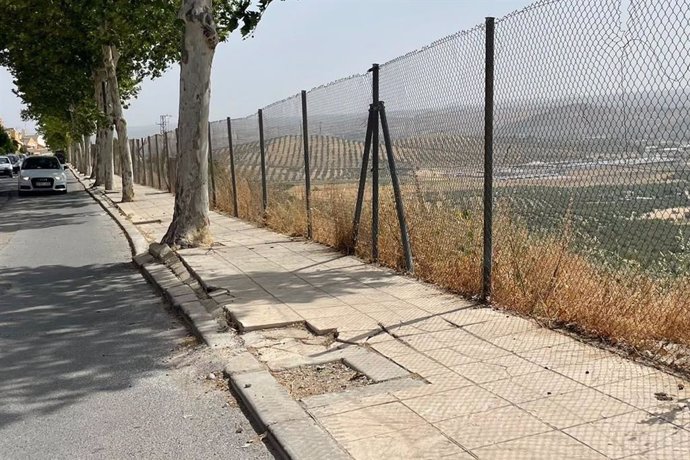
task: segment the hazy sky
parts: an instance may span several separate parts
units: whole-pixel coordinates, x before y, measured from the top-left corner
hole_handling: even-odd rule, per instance
[[[381,63],[426,45],[439,38],[482,22],[485,16],[501,16],[532,3],[527,0],[286,0],[271,4],[254,37],[242,41],[237,35],[217,48],[213,66],[211,120],[220,119],[229,115],[235,117],[247,115],[272,102],[339,78],[366,71],[374,61]],[[171,114],[176,123],[178,106],[179,70],[174,65],[164,76],[154,81],[144,82],[138,99],[131,102],[126,113],[130,127],[154,125],[162,114]],[[5,69],[0,68],[0,116],[7,126],[32,128],[34,124],[22,122],[19,116],[21,103],[12,93],[11,77]]]

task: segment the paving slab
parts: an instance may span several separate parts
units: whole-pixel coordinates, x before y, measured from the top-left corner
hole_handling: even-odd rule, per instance
[[[303,318],[285,305],[278,306],[272,305],[261,305],[253,306],[251,309],[243,308],[233,305],[225,305],[224,308],[233,320],[239,327],[241,331],[248,331],[289,326],[293,324],[303,322]]]
[[[565,429],[564,432],[576,439],[586,444],[610,458],[621,458],[633,455],[641,455],[648,451],[652,451],[672,445],[687,445],[690,441],[690,433],[644,411],[633,412]]]
[[[488,391],[476,385],[471,385],[452,390],[435,393],[430,395],[407,399],[402,402],[422,418],[433,423],[465,415],[487,411],[500,407],[510,405],[507,401],[492,394]]]
[[[345,444],[352,441],[376,436],[378,434],[385,434],[419,426],[429,425],[424,419],[398,401],[385,404],[376,405],[342,413],[320,418],[319,421],[336,439]]]
[[[535,400],[521,404],[521,408],[525,410],[537,418],[557,428],[561,429],[608,418],[637,410],[636,408],[604,394],[594,389],[587,388],[585,389]]]
[[[385,382],[364,387],[361,393],[321,395],[306,398],[295,407],[313,411],[310,418],[296,412],[271,420],[276,436],[324,427],[335,439],[335,444],[355,458],[429,458],[474,456],[480,458],[599,458],[622,455],[632,458],[685,458],[688,451],[690,382],[575,340],[571,336],[539,327],[535,322],[443,292],[435,287],[366,263],[312,242],[293,239],[211,211],[210,218],[219,244],[210,249],[193,249],[178,251],[184,264],[221,306],[246,330],[301,323],[313,331],[366,347],[393,367]],[[171,217],[173,196],[141,187],[140,200],[120,206],[149,238],[160,238]],[[346,359],[346,349],[315,353],[320,343],[287,334],[281,348],[264,355],[269,366],[288,367],[333,358]],[[226,369],[233,379],[267,372],[260,363],[244,355]],[[250,397],[257,408],[291,406],[285,394],[278,396],[269,384],[265,401],[255,387]],[[137,259],[164,288],[174,289],[175,276],[151,265],[145,257]],[[361,370],[370,360],[368,373],[385,370],[369,355],[362,356]],[[399,382],[415,384],[381,391],[383,385]],[[404,376],[410,372],[419,377],[417,381]]]
[[[438,428],[449,437],[458,443],[471,450],[494,444],[521,438],[526,436],[553,431],[553,428],[530,414],[514,406],[504,406],[484,412],[475,413],[449,419],[437,424]]]
[[[434,460],[442,458],[468,460],[476,458],[466,451],[445,436],[437,429],[430,425],[421,425],[397,431],[385,433],[378,433],[371,437],[343,442],[345,448],[356,460],[377,460],[382,458],[399,459]]]
[[[370,352],[364,349],[360,349],[355,353],[349,353],[344,358],[345,363],[350,367],[364,374],[376,382],[379,382],[399,378],[403,378],[409,376],[409,372],[388,359],[378,354]]]
[[[575,460],[603,460],[607,458],[597,451],[559,431],[552,431],[546,433],[523,437],[515,440],[477,449],[472,452],[481,459],[510,460],[519,459],[542,460],[564,459]]]

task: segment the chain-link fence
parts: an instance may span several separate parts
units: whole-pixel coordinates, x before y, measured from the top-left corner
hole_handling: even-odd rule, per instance
[[[473,297],[490,293],[493,303],[639,349],[656,351],[690,346],[690,113],[688,62],[690,6],[688,1],[542,0],[521,11],[453,35],[380,66],[380,102],[373,99],[372,73],[355,75],[275,103],[248,117],[209,123],[216,208],[291,234],[307,236],[311,224],[313,239],[370,258],[374,238],[370,221],[378,214],[378,261],[404,269],[405,258],[384,137],[369,146],[378,148],[378,207],[372,204],[372,157],[362,170],[370,105],[379,114],[384,106],[391,145],[416,276]],[[166,188],[172,164],[159,156],[175,157],[174,140],[162,154],[153,137],[133,141],[137,183]],[[352,226],[361,178],[367,179],[359,228]]]

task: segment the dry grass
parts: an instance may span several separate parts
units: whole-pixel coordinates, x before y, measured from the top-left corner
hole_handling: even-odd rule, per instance
[[[342,392],[365,386],[372,383],[369,378],[339,362],[333,362],[320,365],[305,366],[272,372],[272,374],[280,384],[284,386],[294,399],[299,400],[316,395]]]
[[[675,344],[690,348],[690,278],[681,278],[661,280],[638,271],[614,272],[573,251],[571,233],[567,226],[549,236],[532,234],[523,222],[510,217],[509,209],[498,209],[494,223],[494,280],[492,302],[506,309],[534,317],[551,326],[565,326],[585,334],[599,337],[610,343],[661,353],[666,345]],[[482,226],[481,208],[460,212],[444,206],[425,203],[412,189],[404,196],[417,277],[469,297],[477,296],[481,291]],[[357,186],[316,184],[312,191],[313,237],[316,241],[369,260],[370,252],[370,208],[364,207],[357,247],[353,251],[352,224]],[[304,198],[300,187],[270,193],[269,211],[264,219],[260,211],[260,186],[241,181],[238,193],[241,217],[290,235],[306,236],[307,223]],[[392,195],[387,192],[381,194],[379,251],[381,264],[401,270],[405,267]],[[219,194],[219,209],[231,211],[228,187]],[[221,191],[229,181],[219,180],[218,184]]]

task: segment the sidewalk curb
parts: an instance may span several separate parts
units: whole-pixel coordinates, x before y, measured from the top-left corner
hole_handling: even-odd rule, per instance
[[[336,460],[351,460],[350,456],[340,448],[334,439],[314,421],[306,410],[292,398],[260,361],[243,348],[240,352],[228,358],[223,372],[228,380],[233,391],[238,397],[259,430],[267,433],[269,443],[282,458],[296,460],[321,460],[325,458]],[[196,298],[196,293],[186,284],[181,281],[170,268],[161,263],[156,263],[153,253],[157,249],[152,245],[150,253],[137,256],[138,261],[147,279],[160,290],[173,306],[180,311],[196,336],[201,338],[212,350],[223,348],[230,350],[237,347],[229,334],[218,331],[218,324],[206,310],[199,300],[190,300],[192,293]]]
[[[182,314],[192,333],[212,348],[221,348],[227,346],[227,341],[218,336],[223,334],[218,332],[219,325],[198,300],[192,289],[179,280],[169,268],[163,264],[153,265],[154,257],[149,254],[149,244],[133,223],[125,216],[115,202],[102,192],[89,186],[79,174],[71,170],[73,175],[91,197],[106,211],[122,230],[128,240],[132,253],[132,260],[142,271],[146,279],[159,291],[172,307]],[[185,289],[190,290],[181,295],[175,295],[174,289]],[[194,294],[194,298],[189,297],[188,294]]]
[[[223,372],[229,380],[233,391],[237,394],[257,425],[268,434],[269,441],[283,457],[298,460],[351,460],[352,457],[339,447],[335,440],[313,420],[309,414],[298,402],[294,400],[269,372],[265,370],[262,364],[247,351],[230,360]]]
[[[329,434],[314,421],[306,410],[290,396],[259,360],[243,349],[228,359],[224,371],[231,387],[259,428],[267,433],[270,444],[282,458],[297,460],[321,460],[325,458],[336,460],[352,460],[351,456],[345,452]],[[100,190],[91,188],[75,171],[70,171],[89,194],[115,221],[124,233],[131,247],[133,262],[141,269],[144,276],[162,295],[174,309],[182,315],[193,334],[199,338],[213,350],[237,348],[232,335],[219,331],[219,324],[202,304],[193,289],[179,278],[177,272],[167,265],[163,254],[157,253],[160,249],[149,245],[144,237],[113,200]],[[193,271],[180,255],[174,252],[190,279],[199,283],[206,293],[209,287],[197,273]],[[157,255],[164,260],[157,260]]]

